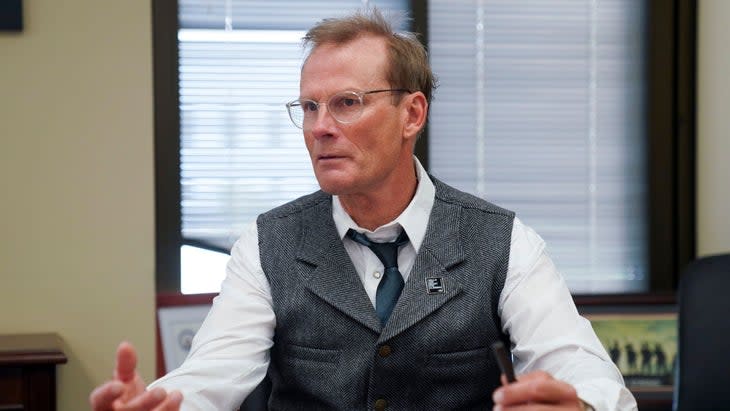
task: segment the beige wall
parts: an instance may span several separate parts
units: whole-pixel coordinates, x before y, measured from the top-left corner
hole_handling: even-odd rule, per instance
[[[90,388],[107,378],[113,366],[113,349],[124,338],[135,342],[142,358],[141,371],[148,380],[154,373],[154,342],[153,278],[154,274],[153,143],[150,1],[25,0],[25,31],[19,34],[0,33],[0,187],[3,195],[0,204],[0,333],[57,331],[65,341],[69,363],[59,367],[60,411],[84,410]],[[730,251],[730,114],[730,24],[730,1],[701,0],[699,13],[698,154],[698,253],[703,254]]]
[[[123,338],[135,342],[144,361],[141,367],[143,375],[151,379],[154,368],[154,218],[151,44],[150,1],[25,0],[25,30],[19,34],[0,33],[0,231],[0,333],[57,332],[63,338],[69,362],[59,368],[59,410],[72,411],[87,409],[87,398],[92,387],[110,376],[116,346]]]
[[[697,118],[698,122],[697,137],[697,188],[698,192],[697,209],[698,255],[704,255],[730,252],[730,48],[730,0],[701,0],[699,4],[698,17],[698,57]]]

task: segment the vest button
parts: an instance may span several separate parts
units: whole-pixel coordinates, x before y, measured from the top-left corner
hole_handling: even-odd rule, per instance
[[[384,345],[380,347],[378,351],[379,356],[383,358],[387,357],[392,353],[392,349],[391,348],[389,345]]]
[[[374,409],[377,411],[384,411],[387,406],[388,405],[386,400],[382,399],[379,399],[375,401],[374,405]]]

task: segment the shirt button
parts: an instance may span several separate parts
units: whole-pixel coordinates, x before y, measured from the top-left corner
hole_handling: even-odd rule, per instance
[[[379,399],[375,401],[374,405],[374,409],[377,411],[384,411],[387,406],[388,405],[386,400],[382,399]]]
[[[392,353],[392,349],[391,348],[389,345],[384,345],[380,347],[378,351],[379,356],[383,358],[387,357]]]
[[[373,277],[377,279],[381,277],[381,273],[377,271],[376,271],[374,272],[373,273]]]

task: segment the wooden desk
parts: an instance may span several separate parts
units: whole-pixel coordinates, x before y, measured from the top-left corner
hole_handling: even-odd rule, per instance
[[[39,411],[56,410],[56,364],[62,364],[67,362],[67,358],[61,350],[61,342],[58,336],[54,334],[25,334],[23,335],[0,335],[0,411]]]

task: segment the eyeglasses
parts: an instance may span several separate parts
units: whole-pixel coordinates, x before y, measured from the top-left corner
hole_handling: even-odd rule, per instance
[[[369,91],[346,91],[338,93],[330,97],[326,103],[321,103],[308,99],[297,99],[286,104],[289,116],[296,127],[304,129],[306,125],[311,124],[316,121],[319,112],[320,106],[326,105],[329,112],[335,120],[341,123],[346,124],[354,122],[362,115],[364,108],[364,96],[370,94],[388,92],[406,92],[410,93],[410,90],[404,89],[381,89]]]

